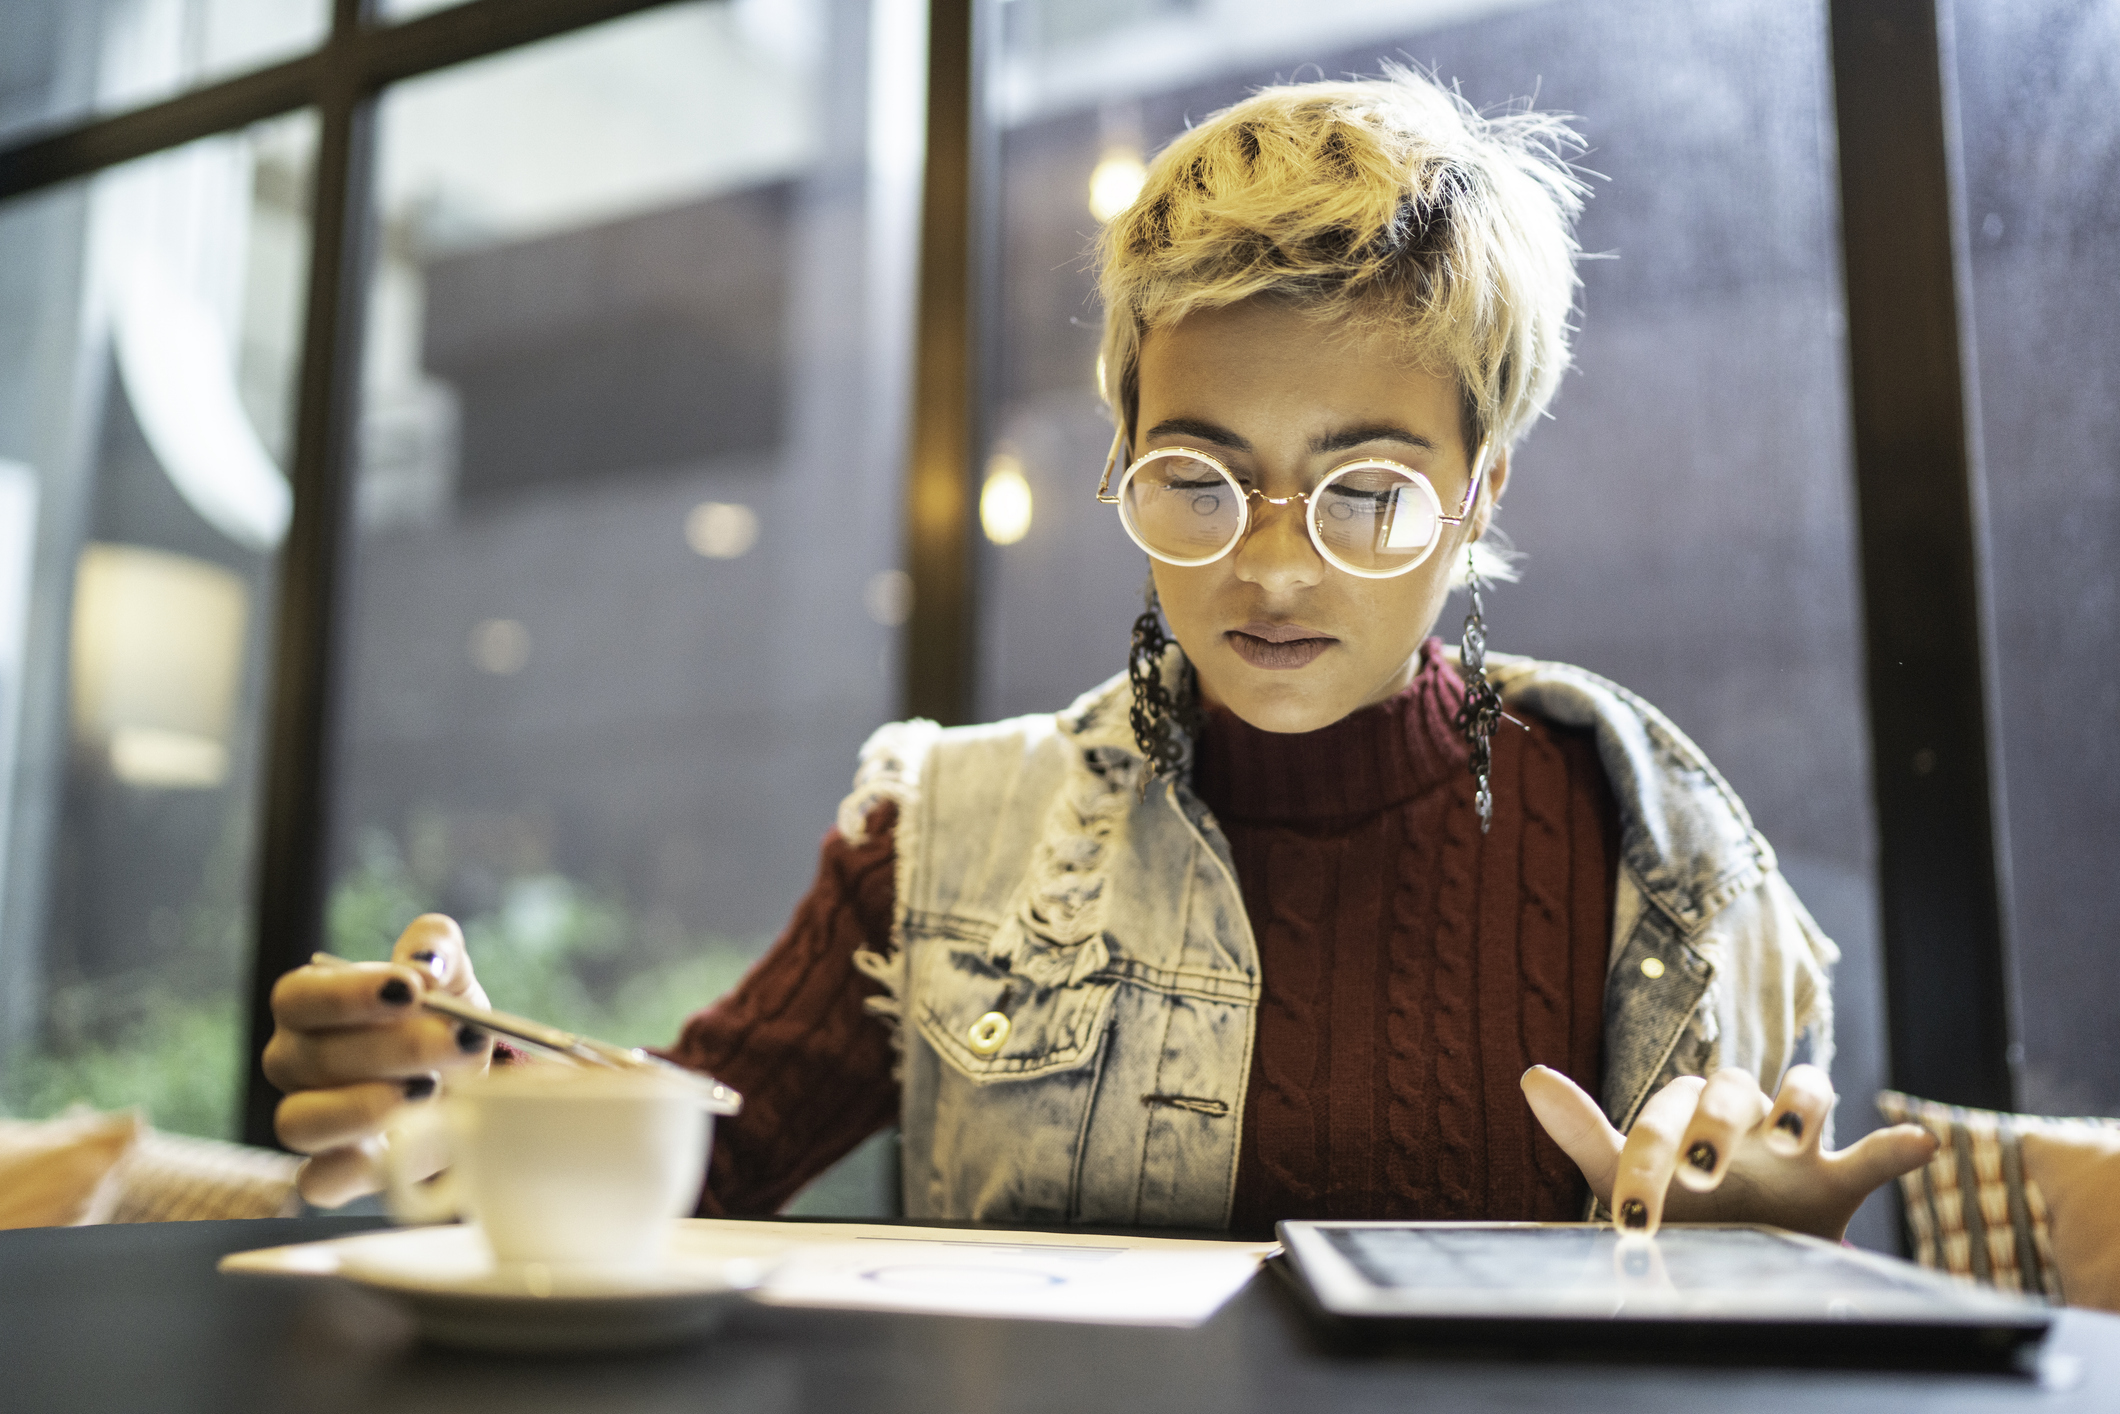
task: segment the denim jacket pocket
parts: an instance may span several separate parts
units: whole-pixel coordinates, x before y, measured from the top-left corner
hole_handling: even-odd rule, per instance
[[[1645,914],[1621,948],[1608,973],[1605,1007],[1604,1105],[1614,1125],[1627,1130],[1654,1089],[1678,1075],[1701,1073],[1708,1054],[1701,1031],[1714,1025],[1713,1012],[1702,1007],[1717,970],[1677,929],[1653,913]],[[1696,1043],[1688,1048],[1689,1032]]]
[[[992,956],[988,947],[938,940],[919,950],[914,982],[915,1022],[923,1039],[951,1069],[975,1084],[1033,1078],[1076,1069],[1094,1057],[1107,1026],[1117,981],[1099,978],[1055,985],[1041,985]]]

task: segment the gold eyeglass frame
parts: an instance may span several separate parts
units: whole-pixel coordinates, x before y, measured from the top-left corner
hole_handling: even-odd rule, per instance
[[[1304,527],[1313,546],[1327,563],[1348,574],[1367,579],[1389,579],[1409,573],[1431,557],[1443,538],[1440,526],[1462,526],[1472,513],[1487,467],[1492,437],[1483,439],[1477,450],[1467,490],[1456,515],[1444,514],[1433,484],[1424,473],[1387,458],[1359,457],[1333,467],[1308,493],[1272,498],[1259,489],[1244,487],[1220,459],[1191,447],[1158,447],[1129,462],[1115,492],[1110,489],[1112,473],[1128,448],[1124,426],[1117,428],[1095,497],[1100,503],[1120,506],[1130,479],[1143,467],[1157,459],[1180,455],[1196,459],[1215,469],[1239,495],[1240,522],[1226,545],[1209,557],[1185,560],[1162,553],[1145,543],[1121,510],[1121,524],[1135,544],[1154,559],[1179,567],[1198,567],[1218,561],[1241,545],[1251,529],[1251,502],[1254,498],[1276,507],[1300,501],[1305,504]],[[1418,556],[1400,566],[1386,570],[1365,570],[1348,564],[1324,544],[1317,525],[1316,495],[1346,472],[1372,465],[1406,476],[1422,487],[1437,509],[1438,530]]]

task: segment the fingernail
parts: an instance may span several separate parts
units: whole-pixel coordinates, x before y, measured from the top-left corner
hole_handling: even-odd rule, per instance
[[[1796,1112],[1788,1111],[1779,1116],[1775,1122],[1775,1127],[1798,1140],[1802,1138],[1804,1130],[1804,1122]]]
[[[459,1027],[456,1036],[456,1041],[460,1050],[468,1054],[476,1053],[484,1047],[486,1040],[485,1033],[478,1027],[469,1023],[465,1023]]]
[[[1648,1224],[1648,1214],[1645,1202],[1638,1198],[1630,1198],[1622,1204],[1620,1214],[1623,1225],[1628,1229],[1635,1230],[1645,1229]]]
[[[1698,1141],[1688,1150],[1687,1159],[1695,1168],[1705,1173],[1712,1173],[1718,1163],[1718,1155],[1714,1146],[1706,1141]]]
[[[387,1004],[401,1006],[409,1004],[413,999],[411,988],[402,978],[393,977],[384,983],[379,992],[380,999]]]
[[[424,1074],[405,1079],[401,1084],[407,1100],[416,1101],[425,1100],[433,1095],[437,1087],[435,1076]]]

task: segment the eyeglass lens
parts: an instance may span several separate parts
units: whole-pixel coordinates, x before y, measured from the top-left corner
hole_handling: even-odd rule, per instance
[[[1122,493],[1120,509],[1136,539],[1155,554],[1181,564],[1203,564],[1223,554],[1234,542],[1244,522],[1244,495],[1221,469],[1192,457],[1173,455],[1146,461],[1133,470]]]
[[[1355,467],[1333,478],[1313,495],[1313,523],[1319,547],[1343,567],[1370,574],[1387,573],[1424,559],[1437,534],[1440,506],[1428,485],[1387,467]]]

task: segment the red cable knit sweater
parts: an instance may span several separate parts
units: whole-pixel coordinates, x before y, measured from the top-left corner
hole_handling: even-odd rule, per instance
[[[1493,829],[1478,831],[1464,744],[1451,724],[1464,688],[1431,639],[1413,683],[1398,696],[1313,734],[1261,733],[1226,712],[1210,712],[1193,782],[1227,834],[1258,945],[1263,986],[1240,1148],[1233,1228],[1262,1233],[1283,1217],[1563,1219],[1579,1217],[1585,1189],[1573,1166],[1536,1126],[1517,1085],[1529,1064],[1550,1064],[1596,1093],[1617,845],[1615,807],[1588,737],[1532,720],[1495,737]],[[897,1115],[888,1035],[860,1004],[878,989],[850,966],[854,949],[887,944],[892,901],[891,806],[873,816],[863,846],[827,836],[817,878],[782,937],[732,994],[688,1022],[671,1058],[715,1073],[747,1096],[743,1114],[718,1129],[702,1212],[771,1212],[820,1171]]]

